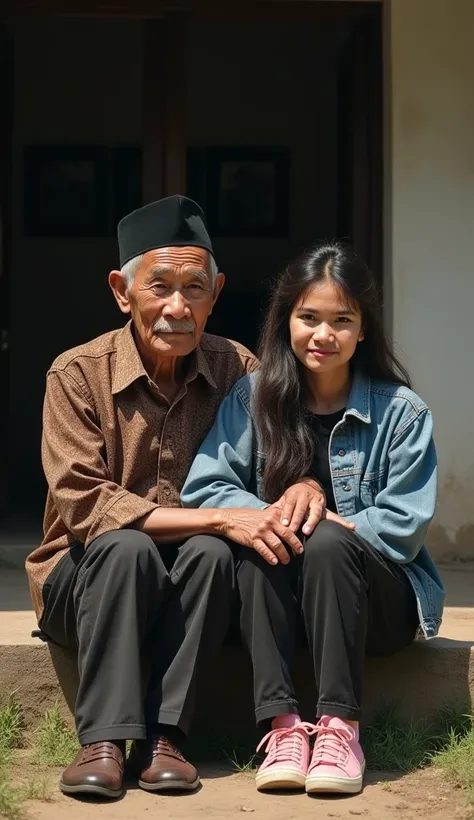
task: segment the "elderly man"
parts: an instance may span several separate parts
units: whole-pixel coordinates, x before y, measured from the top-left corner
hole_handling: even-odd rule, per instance
[[[280,549],[283,541],[297,552],[302,547],[295,533],[307,509],[320,510],[324,500],[317,485],[303,482],[290,489],[282,505],[265,510],[182,510],[179,505],[180,492],[195,453],[212,424],[219,404],[237,379],[257,367],[254,355],[237,343],[202,333],[225,280],[217,269],[201,209],[192,201],[178,195],[146,206],[122,219],[118,229],[121,270],[110,272],[109,283],[121,312],[131,316],[131,323],[59,356],[48,372],[44,407],[42,457],[49,490],[46,504],[44,541],[26,562],[31,592],[40,627],[50,641],[78,651],[79,683],[75,716],[81,750],[63,774],[59,787],[68,794],[93,793],[112,798],[121,795],[126,738],[134,741],[129,760],[143,789],[195,789],[200,781],[196,771],[180,751],[192,719],[197,679],[222,644],[228,627],[234,582],[233,541],[257,549]]]

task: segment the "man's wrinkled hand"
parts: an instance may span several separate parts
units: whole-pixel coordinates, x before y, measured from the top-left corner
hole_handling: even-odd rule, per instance
[[[244,546],[254,549],[269,563],[273,565],[278,563],[289,564],[290,557],[287,547],[296,555],[303,553],[303,546],[300,540],[291,529],[281,522],[281,512],[279,508],[272,506],[262,510],[248,509],[250,508],[223,509],[219,511],[220,522],[219,529],[228,538]]]

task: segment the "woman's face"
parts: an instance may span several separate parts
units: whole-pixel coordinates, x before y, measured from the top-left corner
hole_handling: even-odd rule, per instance
[[[296,304],[291,312],[289,324],[292,350],[301,363],[310,371],[316,374],[331,373],[342,367],[348,368],[348,363],[354,354],[358,343],[364,338],[361,313],[355,308],[347,304],[341,292],[330,281],[326,280],[310,287]]]

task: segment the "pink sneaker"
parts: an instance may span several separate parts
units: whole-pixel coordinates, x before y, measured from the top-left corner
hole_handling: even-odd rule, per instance
[[[323,716],[316,727],[316,739],[306,781],[305,789],[307,793],[327,792],[356,793],[361,792],[365,765],[363,751],[356,737],[355,731],[346,723],[337,717]]]
[[[301,722],[290,728],[272,729],[262,740],[257,748],[257,753],[267,741],[265,761],[259,767],[256,777],[257,790],[274,789],[299,789],[305,787],[310,753],[309,737],[317,730],[313,724]]]

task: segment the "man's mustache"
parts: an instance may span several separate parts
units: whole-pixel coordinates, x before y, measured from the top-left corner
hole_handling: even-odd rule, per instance
[[[191,320],[187,319],[179,320],[169,320],[161,317],[153,324],[153,332],[157,333],[162,332],[169,333],[173,332],[190,333],[194,332],[195,328],[195,323]]]

